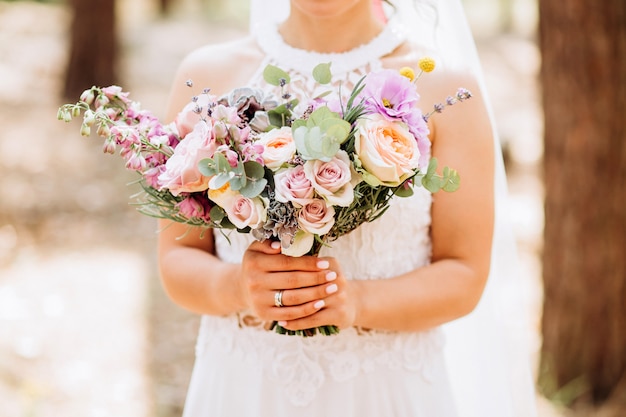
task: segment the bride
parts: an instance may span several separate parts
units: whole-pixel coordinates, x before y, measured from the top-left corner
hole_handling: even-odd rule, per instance
[[[190,54],[181,64],[173,85],[168,115],[172,120],[193,95],[208,87],[218,96],[243,85],[269,90],[262,80],[262,69],[271,62],[291,75],[290,92],[304,102],[315,94],[311,70],[318,63],[331,62],[334,86],[348,92],[363,75],[382,68],[414,67],[424,54],[436,57],[438,69],[419,80],[420,103],[428,108],[462,87],[474,92],[474,98],[429,119],[432,156],[459,171],[463,180],[458,192],[432,194],[419,187],[412,197],[394,199],[387,214],[336,240],[317,257],[292,258],[281,254],[280,244],[256,242],[242,234],[203,233],[163,221],[159,242],[159,268],[167,294],[180,306],[202,315],[195,365],[185,407],[185,416],[320,416],[531,417],[534,413],[532,385],[524,353],[510,336],[520,316],[515,308],[514,254],[509,236],[499,217],[504,180],[497,139],[494,134],[471,39],[458,0],[394,1],[384,6],[371,0],[253,1],[252,35],[230,43],[206,46]],[[274,320],[291,331],[331,324],[341,328],[339,335],[302,338],[280,335],[265,329]],[[194,92],[185,85],[193,79]]]

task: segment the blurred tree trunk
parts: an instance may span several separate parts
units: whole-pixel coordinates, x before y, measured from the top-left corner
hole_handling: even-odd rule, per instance
[[[545,293],[543,323],[542,374],[540,382],[550,396],[560,389],[562,400],[574,400],[581,394],[579,404],[588,400],[597,405],[611,403],[616,409],[610,415],[626,416],[626,79],[626,0],[583,1],[539,0],[541,49],[543,58],[542,77],[545,118],[545,151],[544,168],[546,193],[543,272]]]
[[[159,10],[162,16],[168,15],[171,10],[172,2],[171,0],[159,0]]]
[[[115,24],[115,0],[69,0],[74,15],[71,27],[71,48],[68,65],[66,72],[65,86],[63,94],[65,98],[77,99],[82,91],[94,85],[104,86],[114,84],[117,80],[116,68],[117,64],[117,42]]]

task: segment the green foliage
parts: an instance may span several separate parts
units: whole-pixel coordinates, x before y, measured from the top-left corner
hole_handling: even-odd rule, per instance
[[[290,81],[290,77],[288,73],[281,69],[273,65],[269,64],[265,68],[263,74],[264,79],[268,84],[276,86],[281,86],[281,84],[288,84]]]
[[[313,77],[318,83],[323,85],[328,84],[331,82],[332,77],[330,69],[331,63],[321,63],[314,68],[312,73]]]

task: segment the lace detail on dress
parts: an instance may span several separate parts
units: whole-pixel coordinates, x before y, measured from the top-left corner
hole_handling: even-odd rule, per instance
[[[328,378],[340,382],[356,377],[362,372],[373,372],[378,367],[383,366],[392,369],[404,369],[420,373],[425,380],[429,381],[431,366],[436,363],[431,360],[433,354],[442,350],[444,336],[440,329],[417,333],[361,332],[356,328],[343,330],[339,335],[304,338],[284,336],[253,327],[239,327],[236,317],[219,317],[203,316],[196,354],[199,358],[208,351],[226,353],[236,356],[253,370],[258,369],[284,391],[286,399],[296,406],[306,406],[312,402],[317,392]]]

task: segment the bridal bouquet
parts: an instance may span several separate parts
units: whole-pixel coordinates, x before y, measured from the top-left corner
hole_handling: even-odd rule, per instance
[[[264,71],[264,79],[276,91],[273,95],[253,88],[238,88],[219,98],[207,90],[193,98],[172,123],[164,124],[134,101],[118,86],[94,87],[84,92],[77,103],[60,106],[58,118],[67,122],[82,114],[81,135],[89,136],[93,128],[104,140],[104,153],[119,153],[126,162],[126,168],[137,172],[143,191],[139,209],[144,214],[202,228],[234,229],[260,240],[271,239],[281,241],[282,253],[293,256],[317,255],[321,248],[365,222],[373,221],[385,212],[392,196],[411,196],[412,186],[421,185],[433,193],[439,190],[454,191],[459,185],[458,173],[446,167],[441,175],[436,172],[437,160],[430,159],[427,118],[447,106],[469,98],[471,93],[462,89],[425,115],[417,105],[419,99],[412,69],[384,70],[368,74],[353,89],[345,102],[326,93],[301,103],[289,93],[290,74],[270,64]],[[321,85],[329,84],[331,79],[330,64],[320,64],[314,69],[313,77]],[[317,333],[332,334],[338,331],[333,325],[297,333],[308,336]],[[432,68],[432,60],[422,60],[420,74]],[[296,334],[275,324],[276,332]]]

